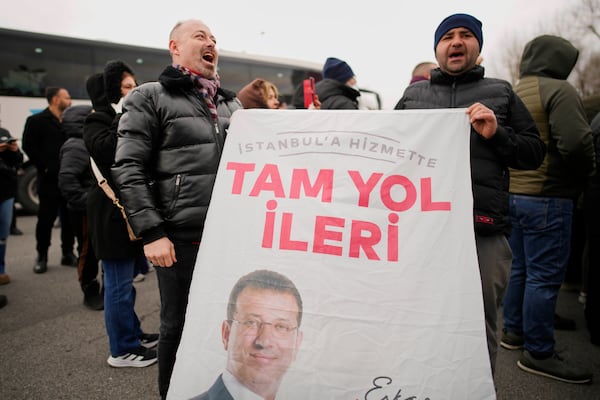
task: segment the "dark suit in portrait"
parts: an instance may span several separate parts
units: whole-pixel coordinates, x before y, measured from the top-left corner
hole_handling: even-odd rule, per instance
[[[191,400],[234,400],[233,398],[225,386],[221,374],[209,390],[199,395],[192,398]]]

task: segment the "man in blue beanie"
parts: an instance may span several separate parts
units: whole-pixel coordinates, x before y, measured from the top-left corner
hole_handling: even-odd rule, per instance
[[[510,83],[502,80],[484,77],[484,68],[477,63],[483,42],[482,23],[473,16],[466,14],[454,14],[444,19],[434,33],[434,46],[436,59],[439,67],[431,71],[430,80],[417,82],[407,87],[395,109],[465,108],[471,124],[470,148],[475,237],[482,287],[487,339],[491,368],[494,374],[498,343],[497,334],[497,315],[507,284],[511,266],[512,254],[507,238],[510,232],[510,220],[508,206],[509,168],[526,170],[536,169],[544,160],[546,148],[540,137],[535,123],[525,105],[513,91]]]
[[[356,87],[356,79],[354,73],[348,64],[344,61],[333,57],[328,57],[324,65],[322,73],[324,79],[318,82],[315,88],[319,99],[321,103],[321,109],[359,109],[358,99],[360,92]]]
[[[469,30],[476,38],[479,44],[479,50],[480,52],[483,44],[482,25],[481,21],[470,15],[466,14],[459,14],[461,13],[449,16],[442,21],[436,30],[434,36],[434,52],[443,35],[453,29],[461,27]]]

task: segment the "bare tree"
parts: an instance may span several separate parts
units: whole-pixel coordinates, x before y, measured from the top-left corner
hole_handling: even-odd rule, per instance
[[[580,60],[573,71],[573,84],[578,90],[582,98],[584,98],[596,94],[600,94],[600,52],[593,52],[584,60]]]
[[[524,46],[524,40],[516,37],[512,37],[508,44],[505,48],[505,56],[502,60],[502,65],[504,69],[505,75],[511,84],[515,85],[519,77],[520,62]]]
[[[574,27],[583,35],[588,36],[592,35],[596,39],[600,39],[600,0],[581,0],[580,4],[572,9],[571,12],[573,19],[578,24]]]

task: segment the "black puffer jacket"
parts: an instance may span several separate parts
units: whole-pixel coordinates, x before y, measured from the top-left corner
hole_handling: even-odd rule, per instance
[[[62,129],[67,138],[60,150],[60,164],[58,176],[58,182],[61,194],[66,199],[68,209],[82,213],[86,213],[88,192],[93,183],[90,166],[89,155],[87,151],[82,137],[84,121],[91,111],[93,107],[86,105],[78,105],[67,108],[63,114],[62,123]]]
[[[358,102],[357,98],[360,96],[360,92],[345,84],[339,82],[333,79],[323,79],[317,83],[315,89],[321,103],[321,109],[351,109],[358,110]]]
[[[430,81],[421,81],[408,86],[395,109],[406,109],[466,108],[478,101],[494,111],[498,124],[497,133],[490,139],[484,139],[472,129],[470,142],[472,183],[474,202],[474,218],[476,231],[481,234],[510,233],[510,220],[508,214],[509,167],[517,169],[536,169],[544,159],[546,148],[540,137],[534,121],[522,102],[516,95],[507,81],[484,77],[484,67],[478,66],[461,76],[454,77],[444,73],[438,68],[432,71]]]
[[[216,99],[220,117],[218,124],[214,122],[208,107],[198,91],[194,88],[192,79],[169,65],[163,72],[157,82],[143,84],[129,93],[124,102],[124,112],[119,123],[117,148],[112,173],[134,231],[143,238],[145,244],[166,236],[173,241],[192,242],[200,240],[224,143],[226,129],[233,110],[242,108],[234,95],[219,90],[220,99]]]

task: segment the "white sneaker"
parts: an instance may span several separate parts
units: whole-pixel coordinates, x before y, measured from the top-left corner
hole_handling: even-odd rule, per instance
[[[110,356],[107,360],[107,362],[110,366],[119,368],[120,367],[146,367],[151,365],[157,362],[157,355],[156,351],[152,349],[148,349],[142,346],[141,346],[136,349],[132,351],[116,357]]]

